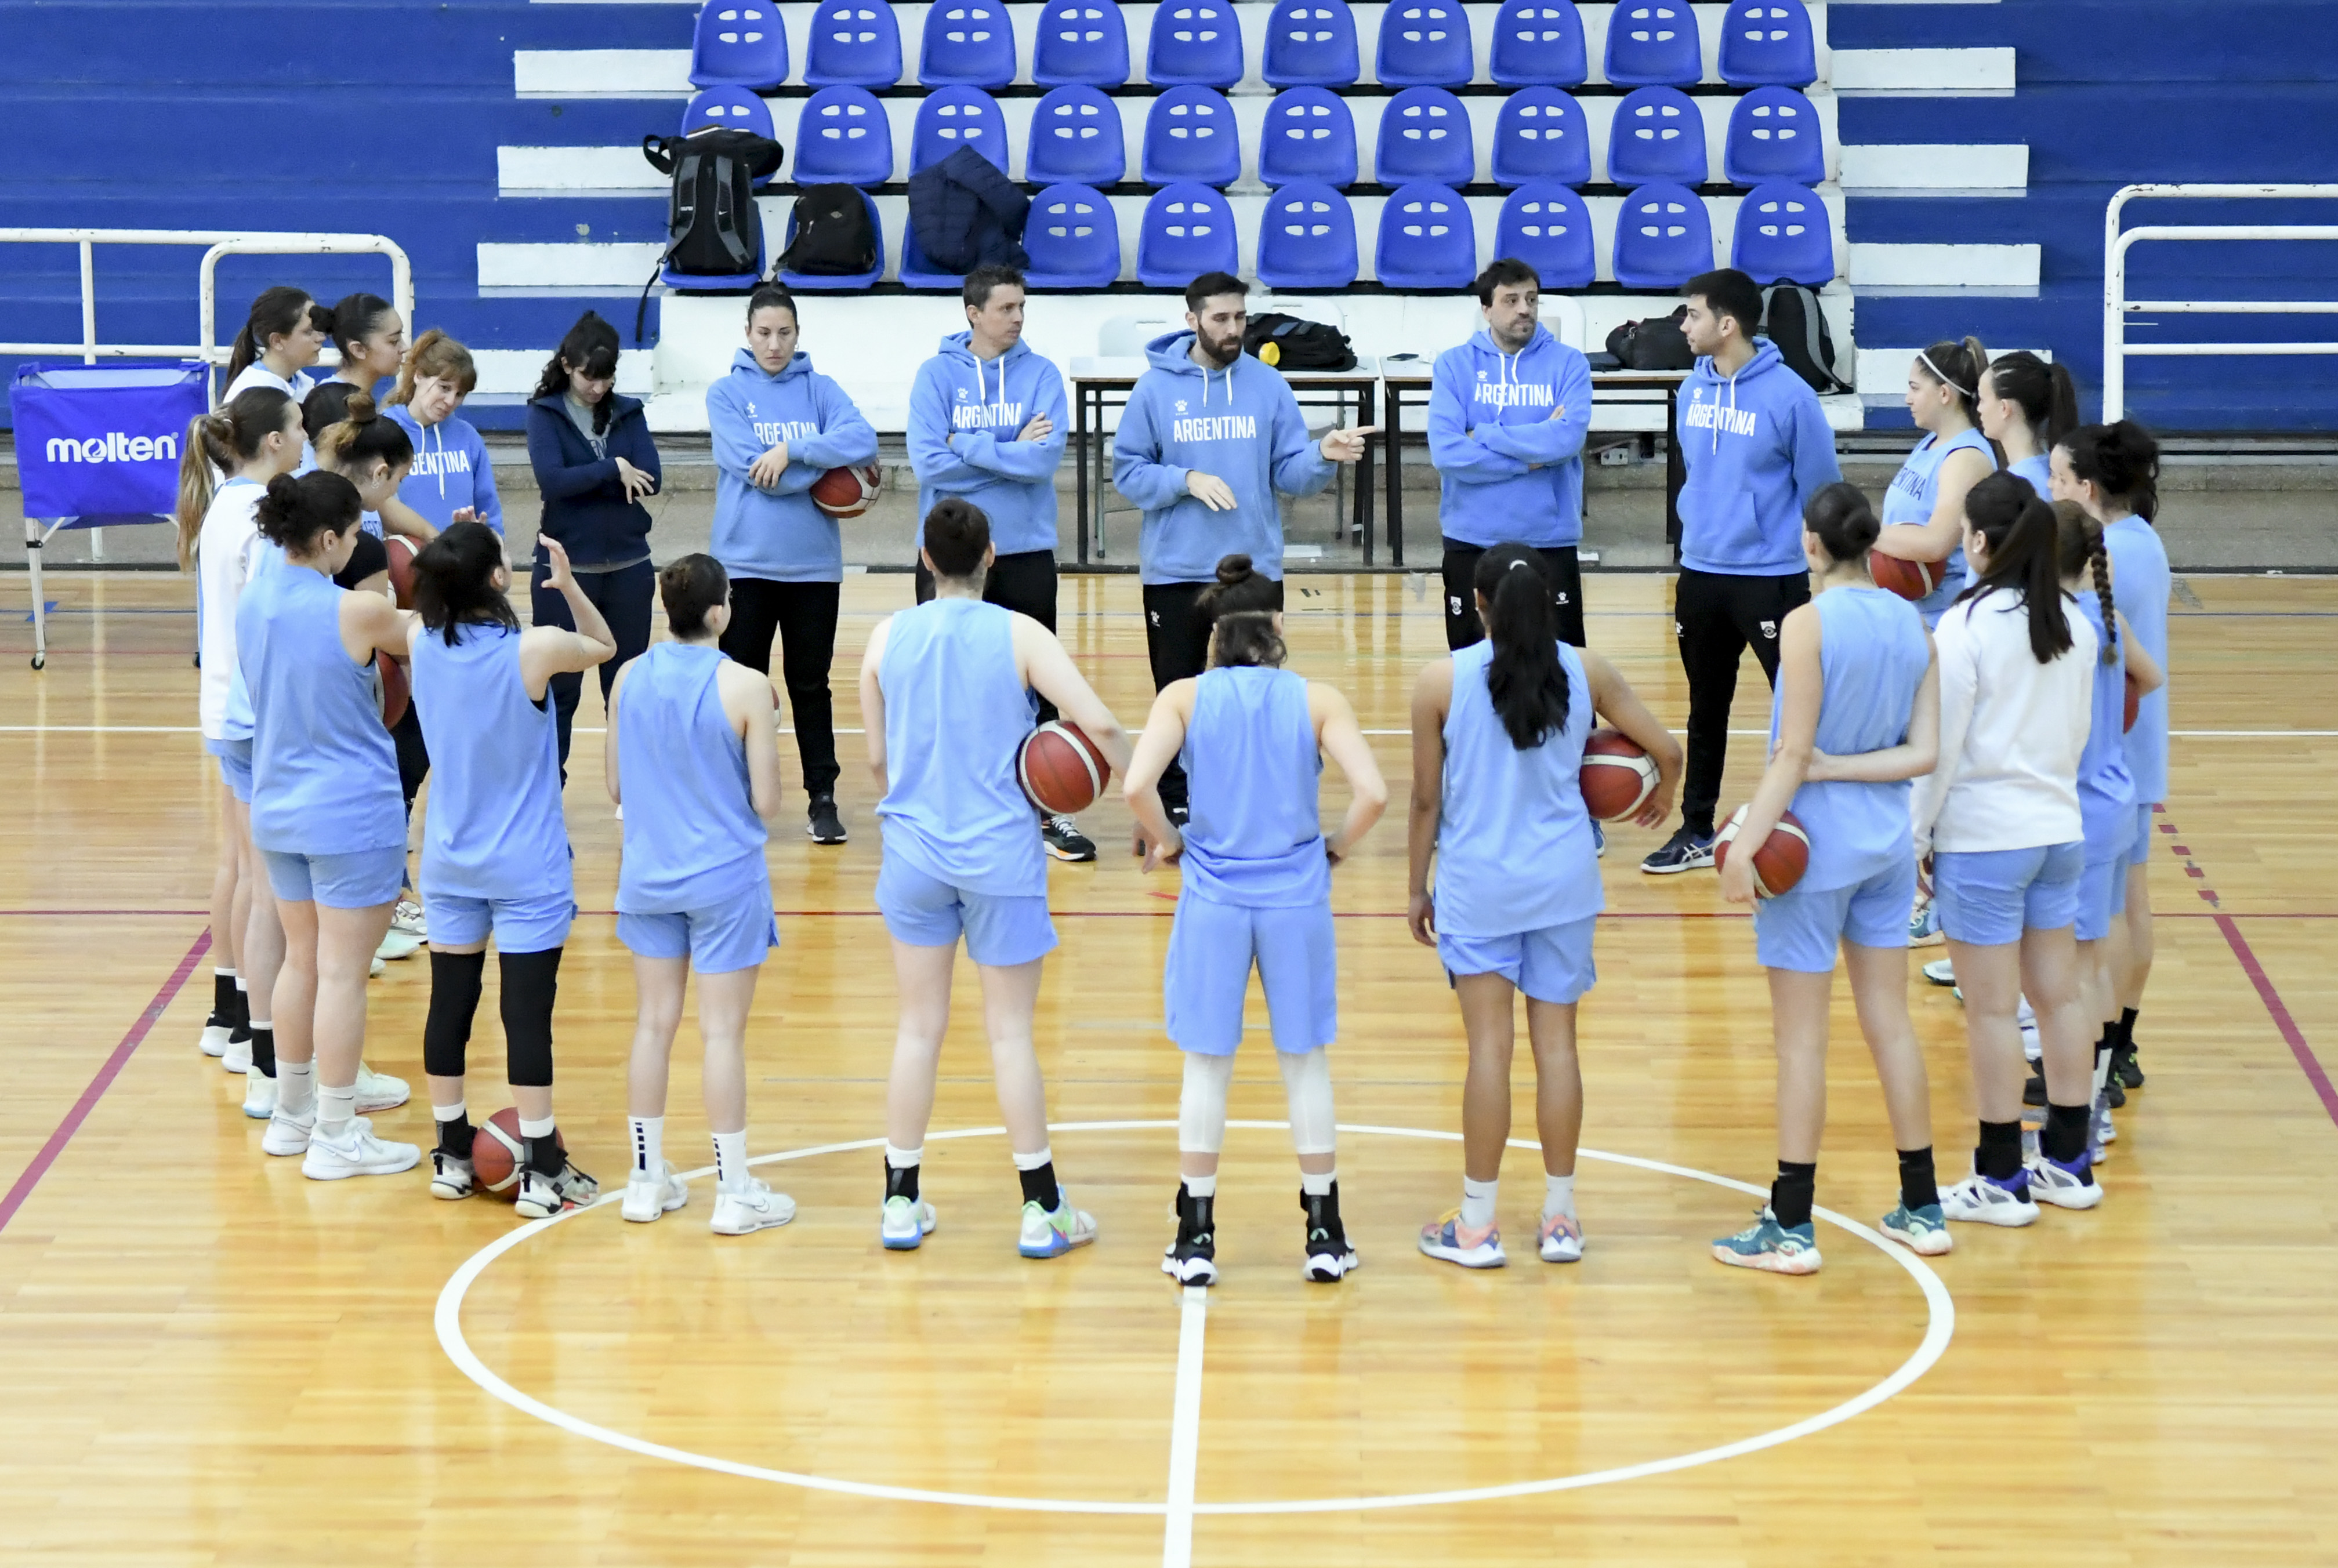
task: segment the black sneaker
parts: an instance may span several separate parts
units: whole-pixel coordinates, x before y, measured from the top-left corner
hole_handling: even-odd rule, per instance
[[[2127,1091],[2115,1070],[2106,1077],[2104,1088],[2105,1100],[2108,1107],[2115,1110],[2124,1108],[2127,1101]]]
[[[2048,1103],[2046,1080],[2041,1073],[2027,1078],[2023,1091],[2023,1103],[2028,1106],[2041,1107]]]
[[[1663,846],[1644,859],[1640,867],[1645,874],[1667,875],[1714,867],[1713,835],[1698,836],[1684,826],[1673,834]]]
[[[2139,1089],[2146,1084],[2146,1077],[2137,1062],[2136,1047],[2130,1045],[2122,1045],[2114,1048],[2111,1071],[2113,1082],[2127,1089]]]
[[[1319,1197],[1302,1192],[1302,1205],[1306,1216],[1304,1277],[1313,1282],[1335,1282],[1360,1266],[1360,1259],[1346,1238],[1338,1206],[1337,1184],[1335,1181],[1329,1194]]]
[[[1080,831],[1075,818],[1066,814],[1041,818],[1042,836],[1047,853],[1056,859],[1076,863],[1095,861],[1096,855],[1095,845]]]
[[[1162,1265],[1163,1271],[1184,1286],[1208,1286],[1216,1283],[1219,1275],[1214,1261],[1213,1198],[1194,1198],[1180,1186],[1177,1237],[1165,1251]]]
[[[816,843],[826,845],[844,844],[847,840],[848,835],[838,810],[834,798],[830,795],[812,796],[809,804],[808,836]]]

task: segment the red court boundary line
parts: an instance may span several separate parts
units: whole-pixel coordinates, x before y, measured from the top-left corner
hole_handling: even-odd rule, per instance
[[[0,1230],[4,1230],[103,1098],[148,1034],[180,992],[211,946],[208,926],[196,939],[172,974],[94,1075],[84,1092],[0,1202]]]
[[[2241,931],[2235,916],[2220,913],[2212,916],[2333,1122],[2338,1125],[2338,1092]]]

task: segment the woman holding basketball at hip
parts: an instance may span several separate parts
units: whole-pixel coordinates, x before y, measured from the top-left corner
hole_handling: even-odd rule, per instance
[[[1254,965],[1263,987],[1301,1171],[1304,1271],[1314,1281],[1334,1282],[1358,1264],[1339,1212],[1335,1126],[1327,1050],[1337,1034],[1337,954],[1330,897],[1330,867],[1348,856],[1385,810],[1387,789],[1349,702],[1336,689],[1286,671],[1276,584],[1255,573],[1246,554],[1224,557],[1195,609],[1212,626],[1209,666],[1201,676],[1173,681],[1159,693],[1126,775],[1125,793],[1149,847],[1145,869],[1176,860],[1184,876],[1164,981],[1167,1033],[1184,1054],[1177,1237],[1164,1257],[1163,1270],[1187,1285],[1215,1283],[1213,1202],[1234,1054],[1243,1034],[1245,991]],[[1341,829],[1327,838],[1319,826],[1318,780],[1327,754],[1349,781],[1351,799]],[[1157,786],[1171,760],[1181,760],[1192,783],[1189,821],[1182,831],[1170,821]]]
[[[1055,1175],[1032,1025],[1044,957],[1057,943],[1046,906],[1046,861],[1032,805],[1017,782],[1017,752],[1032,730],[1034,691],[1087,736],[1115,769],[1128,769],[1129,740],[1052,633],[1030,618],[982,601],[994,554],[986,514],[959,497],[940,501],[926,517],[921,558],[935,576],[937,597],[881,622],[871,633],[859,679],[870,767],[880,783],[883,860],[875,897],[891,939],[901,1009],[888,1093],[886,1175],[879,1238],[889,1250],[914,1250],[936,1226],[935,1209],[920,1195],[920,1163],[948,1014],[954,956],[961,936],[980,974],[998,1100],[1023,1191],[1018,1247],[1025,1258],[1054,1258],[1095,1239],[1095,1219],[1073,1206]]]
[[[565,594],[577,630],[544,625],[522,631],[508,602],[509,573],[500,536],[480,521],[454,523],[416,558],[416,604],[421,619],[410,633],[414,693],[437,766],[426,818],[420,879],[431,912],[431,988],[423,1048],[437,1142],[433,1155],[432,1196],[455,1200],[473,1191],[472,1128],[465,1101],[466,1059],[491,931],[497,946],[508,1075],[526,1155],[515,1204],[522,1218],[539,1219],[593,1201],[598,1184],[566,1159],[552,1115],[553,1014],[563,950],[575,912],[573,859],[562,808],[555,722],[548,694],[552,676],[590,670],[614,654],[614,640],[596,606],[578,589],[558,541],[547,541],[551,586]]]
[[[1412,694],[1413,783],[1409,823],[1410,925],[1416,942],[1435,946],[1458,997],[1469,1047],[1462,1104],[1465,1163],[1462,1204],[1420,1231],[1422,1252],[1471,1269],[1505,1265],[1497,1216],[1499,1167],[1509,1131],[1515,995],[1523,991],[1538,1079],[1537,1122],[1547,1181],[1539,1226],[1539,1255],[1550,1263],[1578,1260],[1584,1242],[1572,1192],[1583,1100],[1576,1047],[1576,1004],[1594,985],[1593,926],[1605,898],[1578,773],[1595,710],[1655,759],[1661,779],[1631,819],[1653,827],[1665,819],[1682,773],[1683,750],[1601,654],[1561,643],[1538,553],[1518,544],[1499,544],[1480,557],[1473,578],[1477,608],[1488,639],[1426,666]]]
[[[1769,1201],[1750,1228],[1712,1244],[1720,1262],[1785,1274],[1814,1274],[1822,1264],[1810,1216],[1825,1112],[1825,1063],[1832,977],[1839,947],[1848,969],[1858,1016],[1878,1071],[1899,1155],[1901,1203],[1880,1222],[1884,1233],[1928,1257],[1951,1250],[1935,1183],[1928,1084],[1906,998],[1906,917],[1917,879],[1911,838],[1908,780],[1932,770],[1938,750],[1939,686],[1931,643],[1912,604],[1872,584],[1865,562],[1879,525],[1857,487],[1840,482],[1819,491],[1805,510],[1803,547],[1812,575],[1812,600],[1791,612],[1781,628],[1780,680],[1772,711],[1772,757],[1719,877],[1723,898],[1753,906],[1757,956],[1768,973],[1778,1066],[1779,1162]],[[1754,857],[1788,808],[1813,828],[1806,871],[1786,894],[1763,898],[1756,889]]]
[[[1969,575],[1961,545],[1964,496],[1975,484],[1999,467],[1997,455],[1978,426],[1976,410],[1980,379],[1989,362],[1979,340],[1969,337],[1959,342],[1941,342],[1918,353],[1909,371],[1906,402],[1915,425],[1925,433],[1895,475],[1885,495],[1876,553],[1912,562],[1939,564],[1939,584],[1917,602],[1926,628],[1933,627],[1961,590]]]
[[[2080,998],[2074,933],[2085,852],[2078,774],[2089,728],[2097,638],[2062,586],[2055,513],[2015,475],[1991,475],[1967,495],[1965,550],[1977,575],[1937,628],[1940,728],[1939,765],[1918,786],[1913,811],[1917,854],[1932,856],[1935,897],[1963,997],[1980,1128],[1973,1173],[1941,1195],[1946,1218],[2012,1227],[2034,1222],[2039,1200],[2071,1209],[2093,1208],[2103,1197],[2088,1159],[2091,1044]],[[2041,1157],[2025,1164],[2019,1124],[2023,1066],[2015,1008],[2026,995],[2038,1018],[2048,1094]]]

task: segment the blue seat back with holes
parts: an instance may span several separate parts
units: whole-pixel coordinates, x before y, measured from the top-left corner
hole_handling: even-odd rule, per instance
[[[1448,185],[1423,182],[1404,185],[1388,198],[1380,217],[1376,256],[1376,277],[1384,287],[1410,289],[1453,289],[1468,286],[1478,274],[1474,226],[1467,201]]]
[[[1361,73],[1360,53],[1354,18],[1346,0],[1280,0],[1269,15],[1261,75],[1269,84],[1278,87],[1297,86],[1344,87],[1356,83]]]
[[[1026,152],[1026,180],[1039,184],[1107,185],[1125,179],[1127,165],[1121,115],[1115,103],[1095,86],[1069,85],[1052,89],[1036,104]]]
[[[1380,122],[1374,170],[1376,181],[1393,186],[1419,181],[1432,181],[1449,185],[1466,184],[1473,179],[1476,161],[1470,121],[1460,100],[1444,88],[1426,86],[1405,89],[1388,101]]]
[[[1147,81],[1161,86],[1186,84],[1229,88],[1241,80],[1244,71],[1242,37],[1234,11],[1227,0],[1163,0],[1154,12],[1147,44]]]
[[[897,85],[903,72],[899,30],[891,6],[883,0],[823,0],[812,13],[803,79],[809,86],[850,85],[876,88]]]
[[[1610,125],[1607,162],[1609,181],[1628,187],[1654,181],[1694,186],[1706,181],[1708,163],[1704,119],[1696,101],[1674,87],[1643,87],[1631,93],[1619,102]]]
[[[690,78],[694,86],[734,85],[767,91],[785,83],[791,66],[787,35],[774,0],[708,0],[696,20]]]
[[[1718,69],[1723,81],[1738,85],[1780,84],[1801,87],[1814,82],[1816,72],[1814,34],[1811,18],[1801,0],[1736,0],[1726,10],[1718,53]]]
[[[1383,13],[1376,49],[1376,78],[1381,84],[1458,87],[1469,84],[1476,73],[1469,24],[1459,0],[1393,0]]]
[[[1491,162],[1493,181],[1512,188],[1541,180],[1577,187],[1590,181],[1592,172],[1587,125],[1583,112],[1569,95],[1554,87],[1538,86],[1518,89],[1505,101],[1496,121]]]
[[[1815,108],[1803,93],[1791,87],[1771,85],[1757,88],[1739,98],[1730,115],[1724,152],[1724,178],[1734,184],[1754,185],[1774,180],[1812,186],[1826,178],[1822,135]]]
[[[928,8],[921,36],[918,74],[920,83],[928,86],[959,84],[995,89],[1012,83],[1017,69],[1013,27],[1001,0],[938,0]]]
[[[1606,44],[1605,75],[1615,85],[1669,84],[1685,86],[1700,81],[1703,68],[1698,27],[1688,0],[1620,0],[1611,14]]]
[[[1552,182],[1535,182],[1521,186],[1506,199],[1498,216],[1495,256],[1520,260],[1535,268],[1545,290],[1588,288],[1596,279],[1596,259],[1588,210],[1581,195],[1568,187]]]
[[[845,182],[862,186],[883,183],[893,178],[894,156],[889,120],[881,103],[864,88],[840,86],[821,89],[806,101],[797,124],[793,179],[799,183]]]
[[[681,134],[711,126],[750,132],[767,138],[776,138],[769,109],[756,94],[736,86],[720,86],[701,91],[691,99],[681,120]]]
[[[1125,85],[1131,69],[1125,26],[1118,5],[1112,0],[1049,0],[1041,12],[1034,40],[1032,80],[1041,86],[1086,85],[1101,88]]]
[[[1488,59],[1488,73],[1494,82],[1507,86],[1544,85],[1568,87],[1583,84],[1588,74],[1586,49],[1580,16],[1569,0],[1505,0],[1497,14]]]
[[[1137,267],[1140,280],[1148,287],[1183,289],[1195,278],[1212,270],[1239,272],[1239,254],[1232,209],[1222,192],[1202,184],[1186,182],[1170,185],[1152,197],[1144,210],[1139,237]]]
[[[1265,184],[1275,187],[1308,179],[1343,188],[1357,181],[1358,152],[1352,113],[1345,100],[1323,87],[1297,87],[1280,93],[1267,107],[1257,157],[1258,178]]]
[[[1347,198],[1326,182],[1303,180],[1284,186],[1269,198],[1262,215],[1257,257],[1257,277],[1269,288],[1339,289],[1354,283],[1360,267],[1352,211]]]
[[[1141,177],[1147,184],[1164,185],[1188,181],[1223,188],[1239,177],[1241,171],[1239,138],[1231,105],[1223,93],[1208,87],[1178,86],[1155,96],[1147,113],[1141,152]]]
[[[1763,286],[1786,280],[1821,288],[1835,279],[1835,265],[1829,214],[1818,197],[1809,189],[1783,182],[1758,185],[1741,203],[1734,225],[1731,264]]]
[[[1118,279],[1122,260],[1119,232],[1112,202],[1083,183],[1062,183],[1049,186],[1033,200],[1023,240],[1029,258],[1026,271],[1027,283],[1041,288],[1103,289]]]
[[[1617,220],[1612,266],[1616,280],[1627,288],[1676,290],[1693,277],[1714,269],[1714,258],[1710,224],[1703,200],[1685,186],[1659,182],[1642,186],[1626,196]]]
[[[979,89],[954,86],[934,90],[920,103],[914,122],[910,164],[912,172],[939,162],[960,146],[969,146],[1004,171],[1009,167],[1005,118],[996,101]]]

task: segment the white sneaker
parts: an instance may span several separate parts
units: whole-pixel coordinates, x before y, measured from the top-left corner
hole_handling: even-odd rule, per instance
[[[422,939],[398,928],[393,925],[386,933],[377,950],[376,958],[394,962],[409,958],[424,946]]]
[[[880,1241],[886,1250],[915,1250],[920,1245],[924,1237],[933,1232],[937,1225],[936,1210],[930,1203],[900,1196],[885,1200],[880,1211]]]
[[[474,1169],[470,1160],[455,1157],[441,1149],[434,1149],[432,1152],[433,1169],[430,1194],[435,1199],[452,1201],[468,1199],[476,1189]]]
[[[221,1056],[229,1046],[231,1025],[207,1023],[200,1033],[199,1048],[203,1055],[215,1058]]]
[[[373,1136],[368,1120],[355,1116],[338,1138],[328,1138],[320,1130],[311,1134],[302,1166],[303,1176],[314,1181],[336,1181],[358,1176],[396,1174],[411,1169],[419,1161],[421,1151],[418,1145],[387,1142]]]
[[[791,1197],[772,1191],[761,1180],[750,1178],[733,1189],[719,1189],[709,1228],[717,1235],[743,1235],[789,1223],[794,1217],[796,1206]]]
[[[636,1170],[629,1174],[621,1210],[624,1220],[645,1223],[657,1220],[663,1213],[681,1209],[688,1202],[688,1186],[675,1175],[672,1161],[662,1161],[662,1171],[654,1175]]]
[[[422,906],[415,899],[401,897],[395,906],[391,926],[393,930],[402,932],[424,942],[427,942],[427,928]]]
[[[221,1067],[228,1073],[240,1074],[248,1073],[251,1065],[251,1044],[249,1034],[241,1040],[230,1039],[220,1055]]]
[[[525,1171],[515,1201],[515,1209],[521,1218],[536,1220],[594,1205],[600,1194],[597,1181],[571,1161],[555,1175],[546,1177],[531,1168]]]
[[[2021,1188],[2009,1188],[1975,1171],[1959,1183],[1940,1192],[1940,1205],[1946,1220],[1985,1223],[2011,1228],[2026,1227],[2037,1221],[2039,1211],[2026,1182]]]
[[[246,1085],[241,1107],[243,1114],[250,1119],[270,1120],[274,1116],[278,1100],[278,1085],[276,1080],[254,1070],[247,1070]]]
[[[2101,1204],[2105,1193],[2088,1165],[2082,1172],[2041,1154],[2026,1162],[2029,1193],[2036,1201],[2074,1210],[2090,1210]]]
[[[314,1125],[313,1114],[308,1118],[296,1118],[283,1112],[280,1107],[271,1110],[261,1144],[264,1152],[271,1156],[289,1157],[305,1154],[311,1141]]]
[[[1027,1200],[1023,1206],[1018,1244],[1019,1255],[1030,1259],[1047,1259],[1060,1256],[1075,1249],[1093,1243],[1099,1230],[1092,1215],[1073,1206],[1066,1191],[1059,1182],[1059,1205],[1053,1212],[1044,1209],[1035,1200]]]
[[[356,1094],[355,1109],[360,1116],[389,1110],[406,1103],[411,1095],[407,1081],[375,1072],[361,1062],[354,1086]]]
[[[387,965],[378,954],[371,960],[368,974],[368,978],[380,978],[386,972]]]

